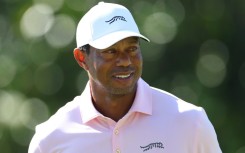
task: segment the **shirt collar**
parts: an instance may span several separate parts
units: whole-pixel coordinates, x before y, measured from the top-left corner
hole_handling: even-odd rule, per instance
[[[144,80],[140,78],[137,83],[137,89],[135,99],[133,104],[128,113],[138,112],[150,115],[152,114],[152,96],[151,92],[150,87]],[[94,106],[92,101],[90,87],[89,82],[88,82],[84,90],[79,99],[80,107],[80,111],[82,119],[84,123],[88,122],[100,116],[104,116],[99,112],[98,112]]]
[[[80,102],[80,109],[81,117],[84,123],[85,123],[99,116],[104,116],[98,111],[97,111],[93,104],[91,96],[90,86],[89,81],[88,81],[86,86],[84,90],[79,99],[80,99],[79,104]]]
[[[144,113],[145,114],[152,115],[152,95],[150,86],[141,78],[138,81],[136,94],[133,105],[132,106],[129,111],[129,113],[136,112]]]

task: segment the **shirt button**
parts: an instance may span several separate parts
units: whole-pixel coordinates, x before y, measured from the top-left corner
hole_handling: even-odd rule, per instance
[[[114,132],[115,135],[118,135],[119,134],[119,130],[117,128]]]
[[[116,153],[120,153],[120,149],[116,149]]]

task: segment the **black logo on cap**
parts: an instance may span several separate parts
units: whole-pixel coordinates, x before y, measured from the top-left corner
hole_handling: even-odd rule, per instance
[[[113,18],[107,21],[104,22],[108,22],[110,24],[114,22],[119,20],[127,22],[125,18],[122,16],[114,16]]]
[[[147,151],[154,148],[163,149],[164,149],[163,144],[164,143],[158,142],[154,143],[150,143],[149,145],[145,146],[140,146],[141,149],[143,149],[143,152]]]

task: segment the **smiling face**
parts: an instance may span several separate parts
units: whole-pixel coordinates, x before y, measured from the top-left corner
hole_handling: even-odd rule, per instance
[[[142,57],[140,48],[139,43],[139,38],[135,37],[128,37],[105,49],[100,50],[92,47],[90,47],[90,53],[85,60],[86,65],[86,69],[89,75],[91,87],[97,91],[113,95],[123,95],[137,91],[136,90],[137,81],[140,77],[142,73]]]

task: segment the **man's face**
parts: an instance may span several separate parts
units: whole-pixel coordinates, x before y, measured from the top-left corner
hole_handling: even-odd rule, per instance
[[[136,87],[137,81],[140,77],[142,73],[142,57],[140,48],[139,43],[139,38],[135,37],[128,37],[105,49],[100,50],[90,47],[90,53],[86,59],[86,64],[88,68],[88,72],[90,81],[92,87],[112,95],[123,95],[135,91]]]

